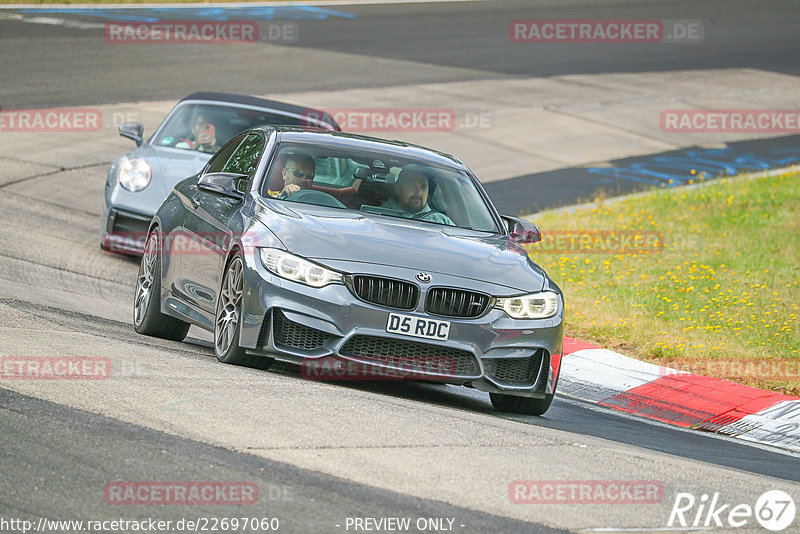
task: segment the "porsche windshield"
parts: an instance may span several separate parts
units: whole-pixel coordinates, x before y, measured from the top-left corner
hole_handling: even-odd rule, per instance
[[[438,165],[429,161],[399,157],[385,153],[307,145],[289,145],[282,143],[267,175],[265,195],[279,200],[354,210],[391,217],[411,219],[427,223],[491,232],[497,232],[497,227],[487,204],[465,171]]]
[[[213,153],[241,131],[260,125],[303,125],[303,119],[264,110],[221,105],[199,104],[183,104],[178,107],[152,141],[152,145],[204,152]]]

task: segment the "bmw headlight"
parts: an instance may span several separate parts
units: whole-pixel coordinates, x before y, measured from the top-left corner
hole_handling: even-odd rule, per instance
[[[504,310],[511,317],[517,319],[541,319],[551,317],[558,311],[559,295],[551,291],[545,291],[536,293],[514,297],[498,298],[494,307]]]
[[[321,287],[333,283],[343,283],[343,277],[341,273],[333,271],[282,250],[269,248],[260,248],[260,254],[262,262],[267,269],[278,276],[292,281],[299,282],[314,287]]]
[[[149,164],[146,160],[139,158],[124,158],[119,162],[118,179],[121,186],[132,192],[136,192],[145,189],[149,184],[151,180],[151,168]]]

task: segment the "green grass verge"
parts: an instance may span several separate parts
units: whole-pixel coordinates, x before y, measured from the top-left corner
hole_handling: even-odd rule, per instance
[[[567,310],[566,333],[655,363],[794,395],[800,394],[800,310],[800,173],[795,169],[777,176],[746,179],[721,179],[686,188],[654,191],[615,202],[598,201],[595,207],[580,208],[573,212],[548,212],[532,217],[546,238],[542,243],[526,247],[532,259],[546,269],[564,291]],[[631,252],[621,254],[620,241]],[[632,240],[633,233],[642,239]]]

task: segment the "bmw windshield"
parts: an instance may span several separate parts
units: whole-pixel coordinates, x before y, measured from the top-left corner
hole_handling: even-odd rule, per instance
[[[420,222],[490,232],[498,231],[492,212],[476,186],[465,170],[435,161],[403,156],[391,151],[360,150],[352,147],[281,143],[268,171],[262,195],[286,202],[317,205],[390,217],[415,220]]]

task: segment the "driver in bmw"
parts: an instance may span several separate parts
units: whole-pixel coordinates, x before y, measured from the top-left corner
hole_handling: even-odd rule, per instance
[[[278,193],[271,191],[269,192],[271,196],[283,199],[303,189],[310,189],[315,175],[315,161],[311,156],[304,154],[292,154],[287,158],[281,173],[283,178],[284,184],[283,188]]]
[[[401,211],[403,217],[410,218],[454,226],[454,222],[446,215],[440,212],[432,210],[428,204],[428,197],[430,186],[429,177],[422,166],[412,164],[402,168],[394,185],[394,196],[382,205],[382,207]]]

